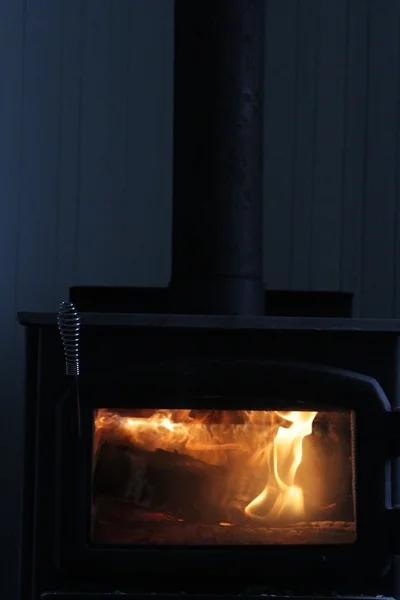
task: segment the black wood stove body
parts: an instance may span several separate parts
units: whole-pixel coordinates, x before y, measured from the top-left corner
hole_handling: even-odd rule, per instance
[[[22,598],[56,597],[101,598],[100,593],[258,592],[280,594],[395,595],[399,523],[397,510],[398,482],[394,459],[399,450],[400,424],[395,408],[398,402],[398,323],[341,319],[111,314],[82,313],[80,400],[81,425],[79,429],[75,396],[64,373],[64,358],[54,315],[22,314],[19,319],[27,326],[26,464],[25,472]],[[271,475],[268,455],[261,456],[261,484],[253,488],[245,473],[258,474],[247,453],[231,444],[233,431],[246,443],[246,427],[255,413],[249,436],[262,434],[261,450],[272,447],[279,475]],[[303,416],[302,426],[316,413],[310,427],[301,432],[304,472],[299,479],[300,466],[291,491],[288,472],[295,448],[292,437],[283,459],[276,439],[290,433]],[[251,508],[251,500],[266,488],[273,500]],[[304,506],[292,511],[294,487],[304,493]],[[190,431],[169,440],[164,436],[185,424]],[[228,458],[244,458],[245,472]],[[162,419],[156,422],[148,416],[158,412]],[[183,416],[186,410],[191,410],[192,422]],[[253,458],[261,446],[253,442]],[[105,436],[100,451],[97,435]],[[195,447],[202,439],[206,448]],[[134,444],[138,453],[129,455]],[[286,485],[279,489],[280,477]]]
[[[262,263],[263,36],[264,0],[177,0],[175,10],[175,65],[173,263],[170,287],[147,295],[139,290],[119,301],[124,310],[113,309],[101,297],[85,303],[75,289],[59,315],[64,354],[55,314],[20,314],[20,321],[27,329],[26,448],[20,600],[63,599],[143,598],[150,594],[252,595],[259,596],[397,595],[395,559],[400,531],[396,458],[400,451],[399,394],[399,323],[348,319],[266,317]]]

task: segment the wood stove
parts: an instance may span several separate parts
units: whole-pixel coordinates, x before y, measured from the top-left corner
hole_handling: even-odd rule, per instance
[[[90,599],[95,592],[241,592],[253,590],[265,593],[395,595],[395,555],[398,548],[399,519],[395,507],[398,482],[394,459],[399,454],[400,426],[398,413],[390,411],[398,396],[398,330],[392,322],[351,319],[298,319],[270,317],[114,314],[82,313],[80,397],[80,428],[78,422],[74,389],[68,387],[55,315],[23,314],[19,317],[27,327],[26,468],[22,582],[24,598],[37,598],[44,593],[66,592]]]
[[[396,563],[399,535],[397,457],[400,453],[400,416],[394,410],[398,404],[399,322],[370,320],[268,316],[268,298],[262,284],[262,130],[263,0],[177,0],[175,11],[174,220],[172,280],[169,289],[145,292],[138,290],[124,290],[130,309],[123,312],[89,290],[71,289],[70,301],[59,313],[60,340],[56,314],[21,313],[18,317],[27,330],[26,442],[20,600],[59,599],[146,598],[152,594],[167,598],[185,593],[193,599],[204,597],[258,597],[397,596]]]

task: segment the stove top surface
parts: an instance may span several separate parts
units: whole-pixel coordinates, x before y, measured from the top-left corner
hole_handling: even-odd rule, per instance
[[[126,327],[167,328],[174,329],[179,328],[192,329],[207,328],[224,330],[231,329],[256,330],[270,330],[283,331],[287,330],[355,332],[400,334],[400,319],[346,318],[320,317],[290,317],[256,316],[208,315],[162,314],[130,313],[108,313],[80,312],[82,325],[92,327]],[[57,322],[57,312],[18,312],[18,321],[25,326],[55,326]]]

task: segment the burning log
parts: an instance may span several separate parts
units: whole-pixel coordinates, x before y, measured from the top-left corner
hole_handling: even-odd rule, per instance
[[[127,446],[105,442],[99,451],[93,479],[93,499],[104,496],[130,499],[136,507],[156,512],[170,514],[187,522],[217,523],[223,521],[243,522],[245,518],[242,511],[235,507],[233,495],[228,492],[232,487],[232,474],[230,468],[219,465],[213,465],[187,455],[158,449],[151,451],[131,445]]]
[[[172,411],[154,411],[149,415],[109,413],[99,415],[94,446],[93,467],[93,493],[97,512],[100,497],[128,500],[131,507],[149,512],[165,514],[187,522],[217,523],[224,522],[243,523],[248,519],[270,526],[304,520],[353,519],[351,434],[348,413],[320,413],[298,412],[294,414],[261,412],[245,423],[243,415],[232,414],[230,421],[221,413],[221,423],[212,412],[188,415],[189,411]],[[292,472],[289,464],[295,464],[296,453],[302,454],[301,464]]]

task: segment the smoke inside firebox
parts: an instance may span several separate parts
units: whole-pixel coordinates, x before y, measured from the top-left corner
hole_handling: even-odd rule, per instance
[[[200,545],[349,544],[356,540],[353,442],[354,430],[354,416],[351,412],[275,411],[210,411],[165,409],[141,410],[98,409],[94,414],[92,514],[92,542],[98,544]]]

